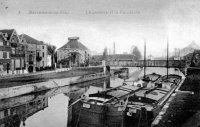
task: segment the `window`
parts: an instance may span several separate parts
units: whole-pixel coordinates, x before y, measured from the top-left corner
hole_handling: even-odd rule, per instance
[[[3,41],[0,40],[0,46],[3,46]]]
[[[0,65],[0,71],[3,71],[3,65]]]
[[[12,49],[11,53],[14,54],[15,54],[15,48],[12,48]]]
[[[7,52],[3,52],[3,58],[6,59],[7,57]]]
[[[43,59],[44,57],[44,51],[43,53]]]
[[[7,53],[7,57],[9,60],[10,57],[10,53],[8,51]]]
[[[0,51],[0,59],[3,59],[3,53],[4,52]]]
[[[41,47],[44,49],[44,46]]]
[[[21,59],[21,67],[25,68],[24,67],[24,59]]]
[[[4,112],[4,116],[8,116],[8,110],[5,110]]]
[[[20,68],[20,59],[16,59],[15,62],[15,66],[16,68]]]
[[[37,54],[38,58],[39,56],[39,51]]]
[[[44,60],[43,62],[43,68],[44,66]]]

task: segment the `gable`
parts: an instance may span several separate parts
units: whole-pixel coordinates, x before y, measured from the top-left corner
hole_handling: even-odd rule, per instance
[[[13,33],[10,39],[11,42],[14,42],[19,43],[20,41],[19,37],[16,32],[17,31],[13,31]]]
[[[11,36],[12,38],[13,32],[16,30],[12,29],[2,29],[4,30],[0,30],[0,32],[1,32],[6,35],[8,36],[6,36],[7,40],[10,40]]]

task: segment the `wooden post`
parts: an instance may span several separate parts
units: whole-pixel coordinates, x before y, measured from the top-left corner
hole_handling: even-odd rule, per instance
[[[144,66],[143,64],[144,68],[144,78],[146,74],[146,41],[145,39],[144,46]]]

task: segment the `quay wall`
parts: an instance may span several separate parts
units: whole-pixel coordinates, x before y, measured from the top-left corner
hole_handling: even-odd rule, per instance
[[[88,71],[95,72],[97,73],[89,74],[88,74],[81,76],[67,77],[59,79],[51,79],[44,82],[34,83],[26,84],[26,85],[10,87],[6,88],[1,88],[0,91],[0,99],[8,98],[17,96],[34,92],[37,92],[49,89],[65,86],[78,83],[85,82],[93,80],[107,77],[110,74],[105,74],[102,72],[103,68],[104,67],[91,67],[87,69],[88,68],[73,68],[71,69],[82,71]],[[93,70],[96,69],[95,71]]]
[[[78,76],[74,77],[59,79],[54,79],[44,82],[34,83],[21,86],[19,86],[4,88],[0,89],[0,99],[13,97],[29,93],[36,92],[40,91],[54,88],[67,85],[70,85],[71,82],[74,82],[75,83],[77,79],[81,77],[82,76]]]

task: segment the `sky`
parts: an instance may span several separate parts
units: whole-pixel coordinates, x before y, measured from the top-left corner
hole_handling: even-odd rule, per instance
[[[167,39],[169,43],[169,48],[171,52],[176,48],[183,48],[188,45],[193,41],[200,45],[200,2],[196,0],[150,0],[77,0],[5,0],[0,0],[0,29],[15,29],[18,34],[26,34],[41,41],[55,45],[58,48],[67,43],[69,37],[76,36],[80,37],[80,41],[92,51],[102,52],[105,47],[113,51],[113,43],[115,42],[117,53],[130,52],[132,45],[137,45],[143,54],[144,41],[146,40],[147,48],[147,54],[151,54],[154,56],[161,56],[165,55]]]

